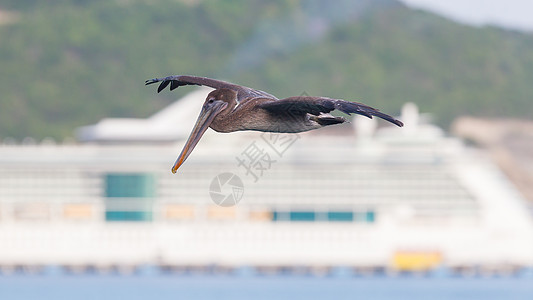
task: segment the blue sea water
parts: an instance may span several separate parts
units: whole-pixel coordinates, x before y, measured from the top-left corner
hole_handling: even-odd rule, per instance
[[[47,299],[62,300],[85,299],[114,300],[118,299],[131,300],[162,299],[315,299],[407,299],[411,300],[422,299],[467,299],[471,300],[480,299],[486,300],[495,299],[533,299],[533,276],[474,278],[443,276],[420,277],[410,276],[389,277],[385,276],[329,276],[323,277],[299,275],[210,275],[206,274],[190,275],[147,274],[141,275],[94,275],[89,274],[75,275],[63,274],[31,275],[14,274],[0,276],[0,299],[11,300]]]

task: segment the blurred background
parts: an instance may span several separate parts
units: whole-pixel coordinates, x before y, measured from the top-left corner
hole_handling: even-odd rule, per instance
[[[378,299],[405,298],[531,299],[533,295],[533,22],[529,14],[533,7],[528,1],[346,0],[209,1],[199,0],[92,0],[0,0],[0,299],[149,299],[213,299],[293,299],[297,298]],[[360,101],[402,119],[406,126],[399,129],[381,121],[355,117],[349,123],[294,135],[245,132],[222,134],[209,130],[177,175],[169,170],[192,128],[209,88],[186,87],[157,94],[155,87],[145,87],[143,80],[176,74],[213,77],[264,90],[281,98],[304,94]],[[250,162],[252,150],[260,155]]]

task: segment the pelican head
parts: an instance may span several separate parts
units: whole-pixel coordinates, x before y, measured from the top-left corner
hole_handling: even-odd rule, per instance
[[[236,106],[236,92],[230,89],[220,88],[209,93],[202,107],[202,109],[194,127],[183,149],[172,168],[172,173],[176,173],[177,169],[181,166],[193,150],[207,129],[215,119],[222,117],[227,114]]]

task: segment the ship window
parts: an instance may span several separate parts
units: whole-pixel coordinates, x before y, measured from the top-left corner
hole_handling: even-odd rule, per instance
[[[152,219],[152,212],[150,211],[106,211],[105,218],[106,216],[106,221],[151,221]]]
[[[105,207],[106,205],[105,217],[106,221],[152,221],[153,215],[153,199],[155,196],[156,187],[154,174],[138,173],[110,173],[105,175]]]
[[[290,214],[290,220],[293,221],[315,221],[315,212],[309,211],[291,211]]]
[[[353,212],[333,211],[331,211],[327,213],[327,217],[328,221],[341,222],[349,222],[353,221],[354,215],[353,217]]]
[[[272,220],[275,221],[288,221],[290,220],[289,215],[289,213],[287,212],[274,211],[272,214]]]
[[[367,211],[365,215],[366,219],[366,222],[371,223],[375,222],[375,212],[373,211]]]
[[[111,173],[113,174],[107,174],[105,180],[105,189],[106,197],[111,198],[121,197],[130,198],[150,198],[155,196],[155,177],[151,174]]]
[[[369,211],[363,211],[355,212],[354,214],[354,218],[355,222],[366,223],[374,223],[376,220],[376,215],[375,211],[371,210],[367,210]]]

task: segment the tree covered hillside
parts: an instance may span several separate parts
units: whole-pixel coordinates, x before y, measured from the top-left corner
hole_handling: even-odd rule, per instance
[[[413,101],[420,105],[422,110],[433,113],[438,122],[445,127],[455,117],[464,114],[532,118],[533,111],[533,39],[531,35],[494,28],[477,28],[457,24],[429,13],[412,10],[393,0],[336,1],[334,5],[328,0],[226,1],[127,0],[105,1],[62,0],[58,1],[6,0],[0,4],[0,56],[0,137],[61,137],[71,135],[74,128],[95,122],[104,117],[146,117],[190,90],[186,87],[174,93],[155,94],[155,90],[144,86],[144,79],[173,74],[190,74],[216,77],[266,90],[280,97],[300,94],[304,91],[311,95],[325,95],[364,102],[390,113],[397,113],[404,102]],[[4,23],[1,19],[2,15],[12,16]]]

